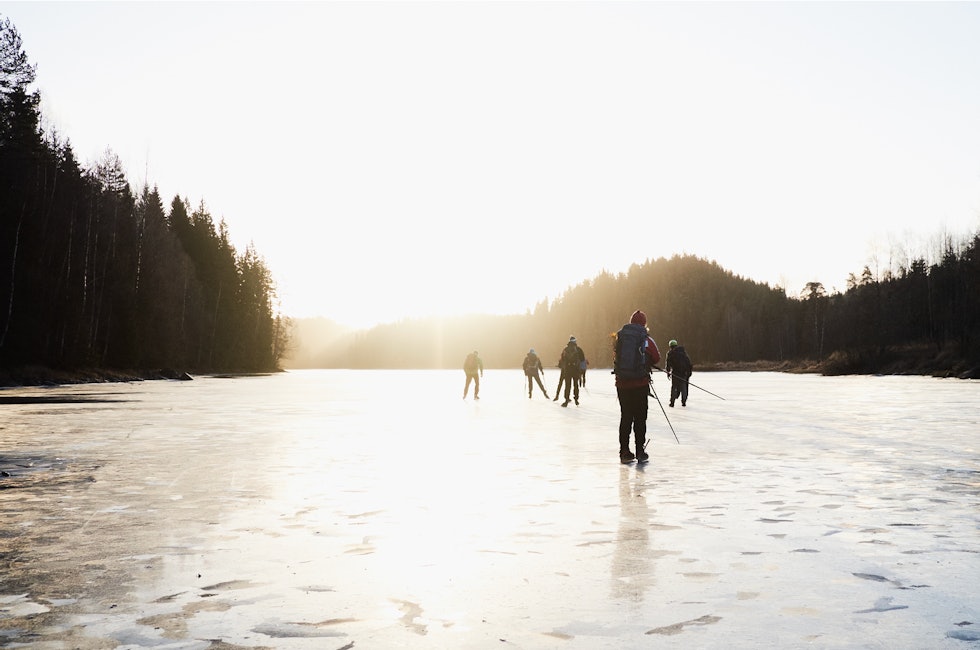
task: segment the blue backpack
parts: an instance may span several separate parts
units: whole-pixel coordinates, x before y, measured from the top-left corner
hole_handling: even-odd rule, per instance
[[[645,348],[648,336],[645,326],[631,323],[623,326],[617,334],[614,361],[614,372],[620,379],[649,379],[649,369],[646,362]]]

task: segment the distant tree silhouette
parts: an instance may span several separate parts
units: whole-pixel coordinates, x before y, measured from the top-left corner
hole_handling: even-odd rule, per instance
[[[825,338],[826,314],[828,307],[828,301],[826,291],[822,283],[812,281],[807,283],[801,293],[801,298],[805,301],[808,327],[803,335],[804,343],[804,350],[816,355],[822,355]]]
[[[612,366],[611,336],[637,307],[647,312],[652,337],[663,347],[668,339],[681,339],[699,364],[744,361],[826,360],[837,354],[838,370],[870,372],[883,366],[900,349],[931,343],[937,352],[949,350],[950,341],[957,345],[950,353],[964,365],[980,363],[980,305],[979,234],[960,248],[947,241],[940,261],[930,267],[921,258],[910,261],[907,268],[888,269],[879,281],[866,266],[844,294],[828,294],[821,282],[807,282],[798,299],[787,297],[781,289],[740,278],[710,261],[692,256],[674,256],[632,265],[627,273],[615,275],[606,272],[570,288],[551,303],[543,302],[522,316],[472,316],[464,318],[420,319],[378,326],[325,350],[318,360],[323,367],[455,368],[469,350],[479,349],[487,367],[518,367],[529,346],[537,349],[546,367],[553,367],[568,336],[575,334],[594,368]]]
[[[34,365],[62,369],[144,369],[177,366],[200,372],[219,370],[251,371],[276,369],[289,333],[274,309],[276,289],[268,268],[252,245],[239,257],[231,244],[224,221],[216,228],[202,200],[200,208],[188,216],[186,201],[175,196],[167,215],[157,189],[146,186],[134,197],[119,157],[108,149],[90,169],[81,169],[69,143],[40,129],[39,96],[27,90],[35,77],[17,32],[8,19],[0,20],[0,369]]]

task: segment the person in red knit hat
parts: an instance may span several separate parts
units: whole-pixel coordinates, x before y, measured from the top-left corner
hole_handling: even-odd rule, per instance
[[[622,327],[616,336],[614,359],[615,382],[621,413],[619,428],[619,449],[621,462],[627,463],[635,459],[644,463],[649,457],[645,451],[648,408],[649,383],[651,370],[660,360],[660,354],[656,344],[646,331],[647,318],[644,312],[637,310],[631,315],[630,322]],[[632,429],[635,439],[636,454],[630,451],[630,435]]]

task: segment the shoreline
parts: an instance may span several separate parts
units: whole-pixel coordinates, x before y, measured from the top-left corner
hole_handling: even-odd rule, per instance
[[[980,379],[980,365],[947,353],[928,355],[921,349],[911,349],[891,350],[879,353],[863,352],[834,353],[821,360],[806,359],[789,361],[720,362],[716,363],[696,364],[696,371],[704,372],[715,371],[764,371],[803,374],[819,374],[825,376],[867,375],[930,376],[938,378]]]
[[[695,364],[695,374],[710,372],[778,372],[794,374],[818,374],[826,376],[867,375],[931,376],[937,378],[980,379],[980,367],[961,361],[954,363],[940,359],[929,361],[911,357],[893,359],[888,363],[855,362],[853,358],[835,354],[825,360],[718,362]],[[95,369],[57,370],[39,366],[0,370],[0,389],[24,387],[51,387],[69,385],[163,380],[190,381],[194,378],[187,371],[170,369],[138,370]],[[244,372],[230,373],[210,372],[201,374],[230,377],[269,374],[268,372]],[[273,370],[273,372],[289,372],[289,368]]]
[[[131,370],[97,369],[92,368],[69,370],[57,370],[41,366],[30,366],[18,368],[0,369],[0,388],[31,387],[50,387],[64,385],[142,381],[149,380],[171,380],[188,381],[194,379],[188,372],[169,368],[149,370]]]

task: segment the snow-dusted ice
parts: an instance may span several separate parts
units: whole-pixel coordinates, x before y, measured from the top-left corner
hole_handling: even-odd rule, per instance
[[[677,444],[655,399],[650,401],[651,463],[641,467],[617,462],[618,405],[609,371],[590,370],[579,407],[528,395],[521,370],[487,370],[478,401],[462,400],[463,371],[295,371],[271,376],[2,390],[0,399],[0,522],[0,645],[15,648],[700,648],[974,648],[980,639],[980,382],[914,377],[826,377],[767,373],[695,373],[691,381],[725,399],[692,388],[687,408],[667,408],[667,378],[657,375],[654,384],[681,444]],[[558,374],[549,368],[544,381],[552,395]]]

